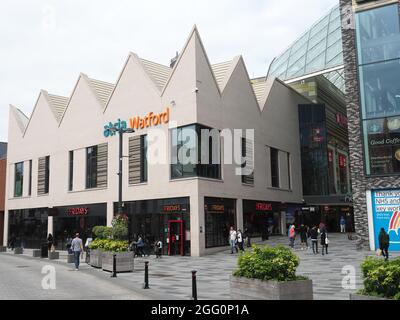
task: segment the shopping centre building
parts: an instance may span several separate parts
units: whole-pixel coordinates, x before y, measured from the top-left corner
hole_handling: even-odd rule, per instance
[[[303,96],[279,79],[250,81],[242,56],[238,56],[226,62],[210,64],[197,30],[194,28],[177,59],[168,66],[142,59],[134,53],[130,54],[115,84],[108,83],[80,75],[70,97],[55,96],[42,89],[29,119],[15,106],[10,106],[4,243],[16,238],[25,247],[37,247],[49,232],[54,234],[59,249],[64,248],[66,239],[78,231],[85,239],[95,225],[110,225],[118,206],[118,190],[119,140],[115,128],[133,128],[135,133],[123,133],[123,212],[129,219],[131,238],[141,233],[151,242],[157,239],[163,239],[165,250],[174,245],[176,254],[199,256],[219,250],[228,243],[228,231],[230,226],[241,229],[247,228],[252,237],[262,237],[268,227],[273,234],[286,234],[286,215],[303,203],[298,107],[314,104],[311,100]],[[216,128],[210,136],[202,134]]]
[[[357,233],[362,237],[367,247],[374,249],[378,246],[378,234],[382,226],[390,235],[390,250],[400,250],[400,236],[398,232],[400,225],[400,70],[400,36],[399,1],[340,0],[340,5],[342,20],[343,51],[349,136],[351,174],[353,193],[353,199]]]

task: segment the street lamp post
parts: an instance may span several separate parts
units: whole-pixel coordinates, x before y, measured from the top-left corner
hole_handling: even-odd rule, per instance
[[[126,133],[131,133],[136,132],[131,128],[125,128],[119,127],[113,126],[115,127],[110,128],[110,131],[119,133],[119,169],[118,173],[119,179],[118,188],[118,210],[117,212],[119,216],[123,213],[122,206],[122,180],[123,160],[123,134]],[[128,227],[128,232],[130,231]]]

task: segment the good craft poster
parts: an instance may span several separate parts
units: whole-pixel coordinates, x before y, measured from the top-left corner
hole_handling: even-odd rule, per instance
[[[393,189],[391,190],[377,190],[372,192],[372,203],[373,217],[375,241],[375,248],[379,248],[379,234],[382,227],[389,233],[390,243],[389,250],[394,251],[400,251],[400,233],[399,235],[400,227],[400,189]]]

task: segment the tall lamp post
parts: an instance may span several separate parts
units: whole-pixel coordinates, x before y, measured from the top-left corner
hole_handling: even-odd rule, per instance
[[[123,213],[122,204],[122,179],[123,157],[123,134],[126,133],[131,133],[136,132],[131,128],[126,128],[114,126],[110,128],[110,131],[114,133],[117,132],[119,133],[119,169],[118,173],[119,179],[118,200],[118,215],[120,215]],[[129,238],[130,231],[128,227],[128,236]]]

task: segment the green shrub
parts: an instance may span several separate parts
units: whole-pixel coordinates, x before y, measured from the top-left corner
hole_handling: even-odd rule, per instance
[[[374,257],[367,257],[361,265],[361,268],[364,280],[364,289],[359,292],[363,294],[383,297],[391,299],[400,299],[400,258],[397,258],[391,261],[385,261],[382,259]]]
[[[267,280],[288,281],[306,279],[306,277],[300,277],[296,276],[296,270],[299,264],[299,258],[287,248],[282,246],[274,247],[252,245],[252,251],[247,251],[239,256],[238,261],[238,268],[233,273],[234,276]]]
[[[128,249],[129,245],[127,241],[116,240],[108,239],[99,239],[99,238],[94,240],[90,243],[89,248],[92,250],[98,249],[107,252],[124,252],[128,251]]]
[[[112,233],[112,229],[111,227],[101,226],[96,226],[94,227],[93,227],[92,231],[96,238],[101,239],[108,239],[110,238]]]

